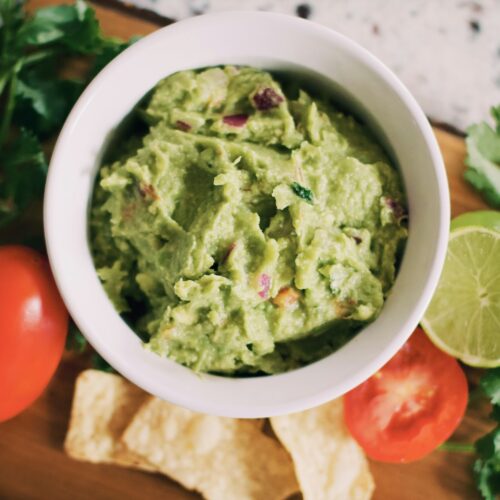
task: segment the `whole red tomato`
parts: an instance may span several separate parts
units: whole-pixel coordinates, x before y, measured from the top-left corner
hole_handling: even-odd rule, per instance
[[[63,353],[68,325],[68,314],[54,282],[47,259],[32,249],[19,246],[0,246],[0,422],[15,416],[35,400],[45,388],[55,371]]]

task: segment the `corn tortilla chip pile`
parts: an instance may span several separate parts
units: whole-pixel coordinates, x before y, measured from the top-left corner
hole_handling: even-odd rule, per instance
[[[365,457],[344,426],[341,400],[336,401],[307,412],[271,419],[271,424],[282,443],[263,432],[264,420],[233,419],[199,414],[152,397],[119,376],[94,370],[87,370],[82,373],[77,380],[69,428],[65,443],[66,452],[74,458],[97,463],[112,463],[165,474],[185,487],[199,492],[209,500],[282,500],[301,489],[305,500],[362,500],[370,498],[373,490],[373,483]]]

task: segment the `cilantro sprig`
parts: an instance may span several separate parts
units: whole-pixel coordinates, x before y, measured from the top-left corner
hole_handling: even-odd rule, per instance
[[[500,104],[498,106],[491,108],[491,114],[495,123],[495,128],[484,122],[470,126],[467,130],[467,137],[466,141],[467,149],[467,156],[466,161],[467,169],[464,175],[465,179],[477,190],[478,190],[487,202],[494,208],[500,208]]]
[[[497,424],[494,429],[479,439],[474,444],[466,443],[445,442],[438,448],[444,451],[470,453],[475,453],[477,457],[473,466],[473,472],[477,487],[482,496],[486,500],[496,500],[500,495],[500,368],[495,368],[487,371],[481,378],[478,389],[474,394],[482,397],[486,396],[490,400],[492,407],[490,418]],[[476,398],[469,398],[469,400]]]
[[[490,416],[496,423],[496,427],[490,432],[475,442],[475,449],[478,456],[474,464],[474,474],[477,486],[481,494],[485,500],[495,500],[500,494],[500,367],[487,371],[480,381],[480,386],[487,397],[491,400],[492,406],[492,411]]]
[[[0,226],[6,225],[18,216],[34,200],[42,196],[47,169],[47,159],[40,143],[55,134],[62,125],[70,109],[91,78],[112,59],[133,41],[125,42],[103,36],[94,11],[84,0],[77,0],[71,5],[59,5],[38,9],[31,17],[24,9],[24,0],[0,0]],[[69,59],[83,57],[89,60],[86,73],[79,79],[64,77],[60,70]]]

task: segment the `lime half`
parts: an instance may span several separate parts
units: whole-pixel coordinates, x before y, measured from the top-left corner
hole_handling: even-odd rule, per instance
[[[444,268],[436,291],[421,323],[427,334],[439,348],[469,365],[480,367],[491,367],[500,366],[500,232],[479,226],[455,228],[451,233]]]

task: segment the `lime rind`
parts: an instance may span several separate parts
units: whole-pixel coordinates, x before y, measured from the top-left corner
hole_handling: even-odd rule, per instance
[[[435,345],[444,351],[471,366],[488,368],[500,366],[500,232],[475,225],[453,229],[450,238],[448,252],[441,277],[433,298],[421,322],[422,326]]]
[[[451,231],[464,227],[477,226],[494,230],[500,231],[500,211],[490,210],[481,210],[479,211],[466,212],[454,218],[451,222]]]

